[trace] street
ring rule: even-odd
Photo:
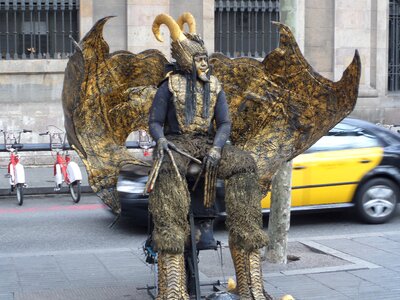
[[[134,227],[127,219],[121,219],[113,227],[109,227],[115,217],[101,202],[97,197],[91,194],[83,194],[80,204],[73,204],[70,195],[26,196],[23,207],[19,207],[14,196],[0,198],[0,299],[151,299],[145,290],[136,289],[154,284],[154,273],[149,265],[145,264],[142,246],[147,236],[146,229]],[[300,261],[284,266],[263,265],[266,289],[277,298],[286,293],[291,293],[298,299],[398,299],[400,295],[400,211],[390,223],[379,225],[364,225],[355,221],[350,212],[332,212],[292,216],[289,250],[300,257]],[[234,274],[227,247],[227,233],[222,223],[215,230],[215,237],[223,243],[223,267],[216,266],[220,261],[220,255],[215,251],[202,251],[208,254],[200,253],[201,281],[223,280]]]

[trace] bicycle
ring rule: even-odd
[[[54,190],[57,191],[61,190],[63,182],[68,186],[72,199],[74,203],[79,203],[81,196],[81,188],[82,174],[78,164],[72,161],[70,156],[65,148],[66,132],[53,125],[48,125],[48,132],[39,133],[40,136],[48,135],[50,140],[50,150],[56,152],[56,160],[54,164],[54,174],[55,186]]]
[[[17,200],[19,205],[22,206],[23,202],[24,194],[23,189],[27,186],[25,182],[25,171],[23,166],[20,162],[20,158],[17,151],[23,148],[23,144],[20,143],[22,133],[27,133],[33,131],[24,129],[22,130],[0,130],[1,133],[3,133],[5,149],[10,152],[10,158],[7,169],[7,173],[5,177],[9,178],[11,192],[16,191]]]

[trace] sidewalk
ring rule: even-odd
[[[263,263],[263,271],[266,290],[277,299],[286,294],[291,294],[298,300],[346,300],[350,299],[375,300],[400,300],[400,232],[389,232],[356,234],[293,239],[289,240],[289,254],[300,257],[301,260],[290,262],[286,266]],[[59,251],[23,254],[0,253],[0,300],[104,300],[129,299],[142,300],[151,299],[146,290],[140,289],[155,284],[155,274],[145,260],[142,250],[138,244],[136,248],[93,249],[74,251]],[[226,240],[226,235],[215,237],[223,242],[222,252],[209,250],[200,252],[200,269],[201,283],[212,283],[218,280],[223,282],[234,275],[234,270]],[[53,192],[52,168],[26,168],[28,187],[25,192],[33,191],[48,193]],[[7,178],[0,180],[0,193],[8,193]],[[211,286],[203,286],[203,295],[212,294]],[[86,174],[82,169],[84,177],[82,184],[88,189]],[[221,268],[221,255],[223,263]]]
[[[309,249],[311,253],[301,250],[299,261],[290,263],[286,266],[273,266],[263,263],[265,286],[268,292],[278,299],[285,294],[291,294],[298,300],[324,300],[361,299],[365,300],[388,299],[400,299],[400,232],[387,232],[376,234],[362,234],[312,238],[308,239],[291,240],[289,247],[301,245]],[[16,299],[21,300],[72,300],[96,300],[135,299],[140,300],[151,299],[144,287],[154,285],[154,273],[149,265],[144,262],[144,255],[140,249],[123,248],[119,249],[96,249],[81,251],[60,251],[31,254],[0,255],[0,300]],[[221,271],[219,251],[208,250],[200,252],[200,263],[201,283],[208,283],[225,280],[234,274],[228,248],[224,247],[222,251],[224,276]],[[208,295],[212,293],[210,286],[203,286],[203,294]],[[330,256],[328,260],[320,256]],[[334,263],[326,263],[330,258]]]

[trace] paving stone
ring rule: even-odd
[[[353,239],[353,240],[362,244],[382,250],[382,251],[391,252],[396,255],[400,255],[400,239],[399,241],[395,241],[387,237],[363,237],[361,238],[357,238]]]
[[[386,238],[394,241],[400,242],[400,234],[398,233],[391,233],[393,234],[388,234],[384,235]]]
[[[329,240],[317,241],[324,245],[329,247],[333,247],[338,250],[343,252],[357,257],[375,264],[386,267],[400,266],[400,255],[393,254],[358,242],[352,239],[340,239],[336,240]]]
[[[347,272],[336,272],[334,273],[310,274],[308,277],[321,283],[329,287],[333,288],[339,285],[341,287],[349,286],[353,286],[359,284],[364,280]]]
[[[145,290],[139,288],[155,285],[156,277],[151,265],[146,264],[141,249],[127,249],[89,251],[62,251],[55,253],[44,253],[34,256],[28,255],[7,257],[0,255],[0,300],[16,299],[21,300],[102,300],[135,299],[142,300],[151,299]],[[388,235],[374,236],[375,237],[359,235],[347,238],[343,236],[330,239],[319,239],[314,242],[332,250],[330,256],[334,253],[341,253],[345,260],[339,258],[340,264],[334,264],[334,269],[324,266],[327,262],[322,254],[319,261],[314,261],[312,265],[315,272],[311,274],[303,265],[291,265],[292,270],[287,270],[287,266],[263,267],[266,291],[278,299],[285,294],[292,294],[296,300],[308,300],[389,299],[400,299],[400,256],[395,252],[400,235],[394,234]],[[202,283],[212,283],[218,280],[222,281],[235,274],[228,247],[222,248],[222,271],[221,269],[221,253],[216,251],[200,251],[200,274]],[[360,266],[363,261],[368,264],[361,269],[348,270],[349,265]],[[206,294],[212,293],[211,286],[206,286],[201,289]],[[292,276],[289,271],[299,272]],[[390,245],[385,249],[384,243]],[[374,266],[373,270],[367,267]],[[308,238],[308,243],[313,242]],[[310,260],[314,255],[310,254]]]
[[[29,292],[15,293],[15,300],[55,300],[53,299],[62,300],[128,300],[138,300],[151,299],[145,290],[138,291],[135,287],[129,286],[105,286],[101,287],[91,288],[93,287],[85,288],[59,289],[49,291]]]
[[[4,294],[0,292],[0,300],[14,300],[14,294],[12,293],[4,293]]]

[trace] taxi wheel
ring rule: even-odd
[[[394,214],[396,210],[396,206],[399,200],[400,194],[399,188],[397,186],[393,181],[385,178],[375,178],[368,181],[361,186],[356,196],[355,203],[357,212],[362,221],[372,224],[379,224],[388,221]]]

